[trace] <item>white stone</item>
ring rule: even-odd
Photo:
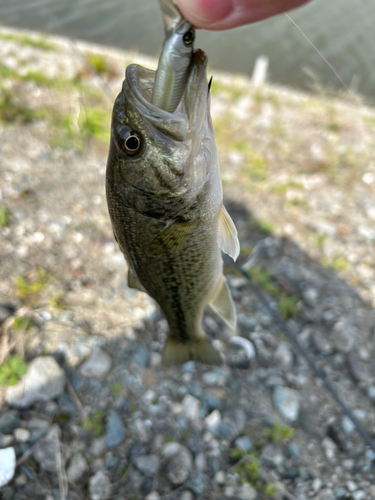
[[[90,496],[91,500],[106,500],[110,497],[111,493],[111,483],[109,479],[104,472],[98,471],[95,475],[90,478],[89,484],[89,488]]]
[[[93,349],[93,351],[89,359],[80,366],[80,372],[83,376],[87,377],[102,378],[106,376],[109,372],[112,365],[112,361],[110,357],[106,352],[99,348]]]
[[[2,449],[0,451],[0,488],[4,486],[13,478],[15,470],[16,464],[16,458],[15,451],[13,447]]]
[[[200,408],[200,403],[199,399],[198,399],[193,396],[189,394],[187,394],[184,398],[182,402],[184,409],[185,416],[190,419],[193,420],[197,419],[199,414]]]
[[[6,401],[10,406],[14,406],[20,408],[25,408],[36,402],[46,402],[58,396],[63,392],[66,381],[65,373],[60,367],[52,356],[37,357],[31,361],[27,374],[14,386],[8,386],[5,397]]]
[[[76,453],[73,457],[69,466],[67,470],[67,478],[70,483],[75,483],[81,479],[84,474],[88,469],[87,463],[82,453]]]
[[[31,434],[29,430],[28,429],[20,428],[16,428],[13,433],[16,440],[16,441],[24,443],[28,442],[30,438]]]
[[[286,419],[292,422],[297,420],[299,415],[300,403],[299,401],[300,397],[298,391],[287,387],[280,386],[276,386],[274,390],[273,397],[273,401],[275,405],[280,414]]]

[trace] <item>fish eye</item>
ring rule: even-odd
[[[142,142],[139,134],[127,128],[119,131],[119,146],[122,151],[129,156],[132,156],[138,153],[141,147]]]
[[[187,46],[191,45],[194,41],[195,37],[195,32],[193,28],[192,28],[184,34],[183,39],[185,45]]]

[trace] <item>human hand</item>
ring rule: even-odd
[[[297,7],[307,2],[309,0],[175,0],[185,18],[197,28],[201,28],[209,30],[225,30],[261,20]]]

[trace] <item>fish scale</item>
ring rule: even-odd
[[[207,59],[202,50],[193,53],[178,106],[173,113],[162,109],[153,103],[149,91],[155,84],[155,72],[137,65],[127,67],[125,81],[113,108],[110,147],[107,165],[106,184],[108,207],[116,239],[128,263],[128,285],[148,293],[158,303],[168,322],[169,332],[164,351],[163,360],[166,366],[193,360],[209,364],[220,364],[221,357],[206,337],[202,327],[203,311],[208,304],[233,330],[236,325],[235,309],[223,271],[222,250],[236,260],[239,252],[239,244],[235,227],[224,207],[216,147],[210,113],[210,99],[206,73]]]

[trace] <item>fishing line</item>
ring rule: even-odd
[[[335,75],[345,88],[349,94],[352,98],[356,98],[356,97],[333,66],[327,59],[323,54],[307,36],[297,24],[288,14],[284,12],[285,15],[299,31],[303,36],[319,55],[327,65],[328,65]]]
[[[250,274],[240,265],[237,263],[233,263],[236,268],[248,282],[250,286],[257,296],[259,300],[266,309],[274,321],[281,330],[286,333],[289,339],[298,353],[304,358],[311,369],[316,376],[321,379],[326,390],[341,408],[354,425],[357,431],[372,450],[375,452],[375,444],[352,412],[346,405],[337,393],[330,382],[326,377],[320,368],[318,368],[312,357],[310,355],[301,344],[295,334],[288,326],[257,285],[253,281]]]

